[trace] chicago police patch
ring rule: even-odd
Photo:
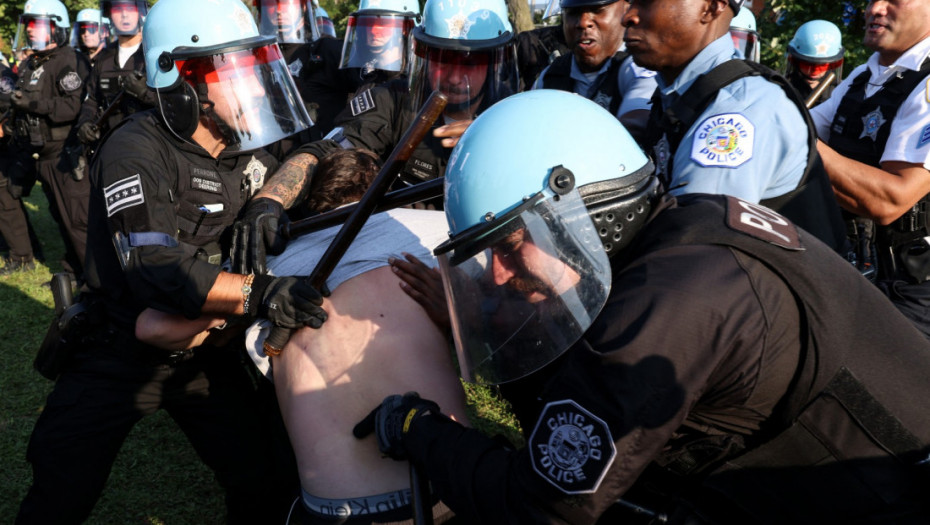
[[[581,494],[595,492],[616,456],[616,449],[606,423],[572,400],[562,400],[548,403],[543,410],[531,435],[528,446],[533,469],[542,477],[566,494]]]
[[[717,115],[706,119],[697,125],[692,144],[691,159],[705,167],[724,167],[731,168],[738,167],[753,157],[754,125],[743,115],[736,113]]]
[[[60,79],[59,83],[63,91],[73,91],[79,89],[82,85],[82,81],[80,76],[75,71],[69,72]]]

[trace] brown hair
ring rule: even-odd
[[[311,211],[323,212],[360,199],[368,189],[378,172],[380,165],[380,161],[376,154],[369,150],[361,148],[337,150],[321,159],[312,178],[310,191],[307,201],[307,206]]]

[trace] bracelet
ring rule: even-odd
[[[255,276],[254,274],[248,274],[242,286],[241,290],[243,294],[243,313],[247,315],[250,309],[250,298],[252,290],[252,286]]]

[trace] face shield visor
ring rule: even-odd
[[[838,60],[825,62],[809,61],[789,53],[787,59],[786,72],[785,76],[789,78],[799,75],[809,82],[815,85],[831,71],[836,72],[836,82],[842,75],[842,68],[844,61],[843,57]]]
[[[33,51],[42,51],[48,49],[55,42],[54,33],[57,29],[55,22],[46,17],[37,17],[33,15],[20,15],[16,36],[14,42],[14,50],[19,51],[30,49]]]
[[[580,338],[606,303],[611,281],[609,260],[577,189],[564,195],[546,199],[539,193],[491,223],[475,226],[436,249],[443,278],[459,363],[464,380],[485,384],[498,384],[519,379],[534,372],[557,358]]]
[[[109,0],[102,2],[101,7],[102,16],[109,19],[112,26],[113,32],[116,36],[132,36],[137,34],[141,30],[145,15],[147,14],[147,4],[144,0],[132,1],[116,1]]]
[[[289,43],[300,44],[316,41],[320,36],[315,17],[311,16],[307,0],[255,0],[255,5],[258,12],[258,27],[261,35],[275,37],[279,43]]]
[[[757,32],[748,30],[731,28],[730,32],[735,48],[741,52],[744,58],[758,63],[760,60],[760,40]]]
[[[368,71],[377,70],[397,72],[406,71],[410,52],[408,37],[415,24],[414,18],[398,14],[381,14],[355,13],[348,18],[340,68],[360,68]]]
[[[338,37],[332,20],[327,17],[319,16],[315,18],[317,27],[319,31],[321,36],[326,36],[334,38]]]
[[[277,45],[271,44],[252,48],[221,52],[211,55],[177,59],[176,64],[182,79],[194,87],[201,109],[200,122],[222,138],[228,151],[244,151],[262,147],[310,127],[312,123],[300,98]]]
[[[496,47],[478,50],[437,48],[414,39],[414,59],[410,75],[410,92],[414,112],[418,111],[429,95],[435,90],[441,91],[449,98],[443,115],[453,120],[464,120],[473,119],[485,108],[517,91],[518,81],[514,47],[512,41]]]
[[[84,50],[96,50],[105,40],[105,33],[101,24],[97,22],[82,21],[74,23],[71,34],[70,46]]]
[[[553,18],[561,16],[561,11],[560,0],[549,0],[542,16],[543,21],[550,23],[554,22]]]

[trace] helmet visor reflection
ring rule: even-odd
[[[403,71],[407,68],[409,51],[407,38],[415,23],[412,18],[399,15],[381,15],[359,14],[351,16],[348,21],[340,68],[360,68],[368,70]]]

